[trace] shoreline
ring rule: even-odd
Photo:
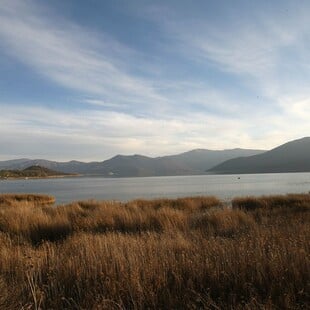
[[[79,174],[65,174],[67,175],[62,175],[44,176],[32,176],[26,177],[28,176],[20,177],[1,177],[0,180],[21,180],[38,179],[47,179],[58,178],[75,177],[79,177],[83,175]]]

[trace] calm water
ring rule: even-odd
[[[310,190],[310,173],[284,173],[282,174],[263,174],[241,175],[215,175],[193,176],[161,177],[135,178],[124,178],[114,179],[99,177],[82,177],[51,179],[17,180],[4,180],[0,181],[0,193],[44,193],[54,195],[59,204],[70,202],[74,200],[96,199],[105,200],[117,200],[124,201],[138,198],[175,197],[205,195],[215,195],[222,199],[227,201],[236,196],[276,194],[293,193],[308,193]]]

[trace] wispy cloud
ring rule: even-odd
[[[33,68],[41,75],[65,87],[69,87],[83,94],[93,95],[99,98],[87,103],[93,104],[100,101],[105,101],[116,106],[120,103],[138,106],[142,104],[146,108],[153,105],[155,101],[163,104],[165,100],[154,88],[150,81],[128,73],[130,60],[137,55],[126,47],[104,34],[85,29],[67,21],[62,20],[58,17],[47,18],[46,11],[30,1],[25,2],[16,0],[2,2],[0,9],[0,36],[2,40],[2,46],[6,47],[10,54],[14,55],[21,61]],[[127,64],[123,60],[127,58]]]
[[[129,48],[102,32],[98,33],[89,29],[83,28],[73,23],[56,16],[47,17],[51,11],[31,1],[12,0],[3,2],[0,9],[0,35],[3,49],[33,69],[40,75],[64,87],[75,90],[78,101],[93,106],[110,109],[134,115],[150,115],[154,117],[173,118],[175,114],[187,114],[195,105],[203,113],[225,114],[240,109],[237,98],[231,98],[220,89],[211,88],[207,83],[197,82],[197,78],[174,76],[169,79],[156,71],[153,77],[145,78],[132,73],[136,67],[145,67],[148,77],[150,68],[154,68],[154,64],[149,64],[142,61],[140,53]]]
[[[258,5],[249,11],[243,11],[240,7],[240,1],[234,10],[222,9],[220,18],[210,20],[202,16],[193,18],[190,11],[185,20],[183,14],[178,14],[178,9],[172,8],[167,5],[158,5],[154,4],[150,6],[148,16],[164,28],[164,32],[174,40],[175,46],[189,58],[213,62],[221,71],[228,71],[238,75],[246,75],[259,78],[264,74],[270,74],[279,65],[278,60],[288,48],[293,48],[293,54],[300,54],[305,37],[309,36],[308,14],[310,9],[308,2],[302,2],[297,7],[295,2],[283,1],[282,5],[277,6],[269,11],[263,11],[267,9]]]
[[[156,22],[163,30],[173,43],[169,48],[181,54],[190,61],[198,63],[207,70],[211,70],[215,68],[220,72],[229,74],[241,83],[262,96],[266,96],[272,99],[282,93],[297,92],[308,84],[310,78],[308,65],[310,61],[310,57],[308,51],[310,46],[309,42],[310,36],[308,15],[310,11],[310,4],[306,1],[301,1],[297,6],[295,1],[283,1],[282,4],[266,6],[264,1],[261,5],[252,5],[246,11],[241,8],[245,3],[240,1],[233,5],[226,5],[231,9],[223,8],[220,12],[218,18],[205,18],[200,14],[194,18],[189,11],[185,18],[178,8],[170,8],[169,4],[151,5],[147,16]]]
[[[83,99],[80,101],[91,105],[102,107],[109,108],[116,108],[123,107],[124,105],[116,103],[113,103],[98,99]]]
[[[229,76],[232,81],[237,81],[243,88],[249,95],[248,97],[233,97],[225,88],[220,94],[214,93],[215,107],[220,106],[231,115],[246,117],[253,124],[260,119],[253,114],[259,114],[266,119],[280,120],[274,128],[270,125],[263,128],[263,122],[255,124],[261,128],[266,136],[272,136],[274,132],[283,132],[277,136],[279,140],[306,135],[310,132],[310,123],[305,120],[309,118],[308,103],[309,95],[310,72],[309,68],[310,58],[309,50],[310,46],[310,25],[308,17],[310,12],[310,4],[306,1],[301,1],[298,6],[295,1],[284,1],[280,4],[275,6],[268,6],[268,11],[264,5],[254,6],[252,10],[243,12],[240,8],[241,3],[234,8],[221,10],[222,15],[218,19],[199,18],[199,14],[194,19],[189,11],[184,20],[184,14],[179,14],[178,9],[171,9],[168,4],[152,5],[145,12],[149,13],[148,17],[158,24],[163,30],[173,43],[169,48],[180,54],[189,61],[199,64],[207,70],[213,70]],[[197,90],[192,97],[201,100],[205,99],[204,92]],[[251,135],[256,135],[260,131],[256,129],[256,134],[252,130]],[[212,100],[209,92],[207,98]]]

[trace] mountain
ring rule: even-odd
[[[190,175],[205,174],[206,170],[226,160],[241,156],[248,156],[265,152],[261,150],[235,149],[218,151],[202,149],[198,149],[176,155],[166,156],[153,158],[140,155],[129,155],[131,156],[118,155],[102,162],[94,162],[86,163],[77,161],[63,162],[50,161],[41,159],[32,160],[28,159],[12,160],[0,162],[0,169],[24,169],[30,166],[38,165],[49,169],[71,173],[76,173],[90,175],[101,175],[109,177],[126,177],[147,176]]]
[[[214,150],[198,149],[175,155],[163,157],[161,158],[172,160],[178,162],[182,167],[186,167],[197,174],[201,174],[206,170],[226,160],[242,156],[249,156],[259,154],[266,151],[261,150],[257,150],[234,148],[236,149],[222,150]]]
[[[228,160],[208,170],[209,173],[230,174],[253,173],[268,173],[291,172],[310,172],[310,137],[306,137],[304,138],[288,142],[264,153],[252,156],[236,158]]]
[[[64,176],[68,175],[68,174],[61,172],[52,170],[44,167],[38,166],[31,166],[22,170],[0,170],[0,179],[13,178],[43,178],[47,177]]]
[[[102,162],[97,171],[100,171],[101,174],[117,177],[145,176],[158,176],[181,175],[185,175],[194,174],[191,168],[185,167],[179,162],[168,157],[162,157],[152,158],[144,156],[138,155],[126,156],[118,155],[108,160],[103,162]]]

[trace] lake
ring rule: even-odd
[[[214,195],[226,201],[228,201],[237,196],[278,194],[293,193],[308,193],[310,190],[310,173],[281,173],[277,174],[263,174],[229,175],[179,176],[161,177],[123,178],[87,177],[77,177],[42,179],[14,180],[0,180],[0,193],[40,193],[49,194],[55,196],[57,204],[62,204],[77,200],[95,199],[102,200],[114,200],[125,201],[138,198],[160,198],[164,197],[171,198],[189,196],[210,195]]]

